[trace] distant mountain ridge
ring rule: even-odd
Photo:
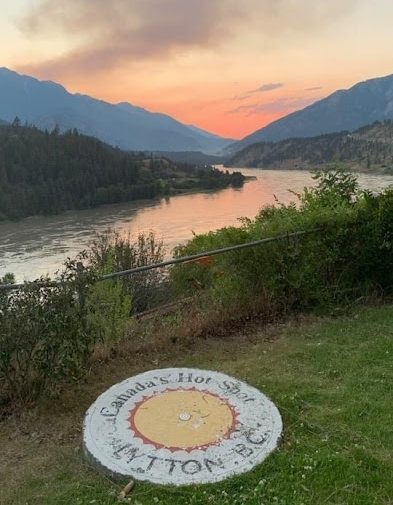
[[[57,123],[61,131],[77,128],[80,133],[93,136],[125,150],[134,151],[200,151],[209,154],[217,154],[234,139],[225,139],[193,126],[186,125],[165,114],[150,112],[142,108],[126,103],[111,104],[82,94],[71,94],[62,85],[49,81],[40,81],[32,77],[21,75],[6,68],[0,68],[0,118],[11,123],[17,115],[21,119],[22,125],[25,121],[42,129],[52,130]]]
[[[285,139],[278,142],[261,142],[253,144],[240,151],[224,165],[231,167],[277,169],[298,169],[315,170],[334,165],[340,165],[352,170],[393,173],[393,120],[386,120],[382,123],[377,122],[359,129],[353,132],[339,132],[314,137]]]
[[[326,98],[322,99],[307,107],[279,119],[245,137],[240,141],[233,144],[226,149],[227,154],[232,154],[250,144],[263,141],[279,141],[290,138],[300,138],[309,137],[342,131],[351,131],[374,122],[393,118],[393,74],[379,78],[375,78],[358,83],[347,90],[338,90]]]

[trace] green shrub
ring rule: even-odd
[[[59,281],[56,285],[46,277],[33,282],[26,282],[22,288],[10,293],[1,299],[0,314],[0,390],[3,395],[22,401],[32,400],[44,393],[55,392],[60,380],[69,380],[79,377],[89,356],[96,337],[95,328],[89,324],[86,307],[81,307],[78,297],[85,298],[94,279],[88,272],[80,273],[77,266],[79,261],[67,261],[66,268],[59,277]]]
[[[314,173],[317,183],[314,188],[304,188],[303,193],[294,195],[298,201],[287,205],[279,204],[263,207],[253,220],[244,218],[240,227],[225,228],[209,234],[194,237],[189,243],[177,249],[176,253],[179,257],[187,255],[300,231],[307,231],[311,233],[298,238],[286,238],[267,244],[214,256],[210,265],[188,263],[178,266],[173,270],[172,279],[179,290],[189,293],[194,289],[190,285],[190,278],[197,285],[203,286],[205,294],[215,303],[227,306],[242,307],[251,299],[265,300],[279,310],[300,310],[342,304],[376,291],[388,292],[393,284],[393,257],[391,253],[393,242],[393,189],[388,189],[378,196],[366,191],[360,191],[355,176],[343,170]]]
[[[105,232],[97,235],[90,246],[89,257],[90,267],[101,273],[102,272],[108,273],[108,264],[112,272],[124,271],[161,262],[164,260],[165,250],[163,242],[156,239],[154,232],[144,233],[139,233],[135,240],[129,235],[125,237],[110,229]],[[128,275],[119,278],[125,292],[132,300],[131,304],[133,313],[138,313],[151,308],[157,302],[157,296],[165,296],[162,292],[162,288],[167,280],[163,269],[153,269],[142,272]]]
[[[98,281],[90,288],[86,302],[87,307],[87,318],[89,323],[96,328],[101,340],[107,343],[114,342],[122,337],[124,330],[130,323],[131,297],[126,291],[120,279],[110,279],[110,280]],[[95,265],[95,273],[99,276],[114,272],[114,260],[113,255],[107,254],[106,264]]]
[[[0,279],[0,286],[3,285],[10,285],[15,283],[15,278],[13,274],[11,273],[7,273],[1,278]],[[1,290],[0,288],[0,307],[4,306],[9,295],[9,292],[6,290]]]
[[[131,307],[141,310],[151,303],[152,294],[164,284],[162,274],[154,270],[114,280],[97,280],[100,276],[121,270],[125,270],[162,261],[164,252],[162,244],[156,241],[153,233],[139,235],[135,243],[111,232],[97,237],[89,252],[83,252],[73,260],[67,260],[62,271],[58,273],[55,281],[45,276],[33,282],[26,282],[21,289],[10,291],[0,291],[0,395],[22,401],[30,400],[56,391],[62,381],[68,381],[80,377],[97,342],[110,343],[119,339],[129,324]],[[1,284],[12,284],[14,279],[11,273],[0,279]]]
[[[217,231],[199,235],[194,235],[193,239],[184,245],[177,246],[174,251],[174,257],[179,258],[207,252],[207,256],[177,265],[171,272],[171,279],[174,284],[174,288],[177,293],[189,296],[210,288],[225,274],[224,268],[224,258],[220,255],[209,257],[208,252],[232,245],[241,244],[247,241],[247,233],[240,228],[232,227],[228,227]]]

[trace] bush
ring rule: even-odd
[[[88,272],[81,274],[77,269],[78,260],[67,262],[66,268],[59,278],[59,283],[54,285],[49,278],[41,278],[37,281],[25,283],[23,287],[1,298],[0,317],[0,383],[2,394],[14,399],[24,401],[36,399],[43,393],[54,392],[58,386],[59,381],[65,379],[69,380],[79,377],[89,356],[96,337],[95,328],[89,325],[86,307],[80,307],[78,296],[85,297],[94,279]]]
[[[119,233],[110,229],[102,234],[98,234],[90,246],[89,257],[90,267],[95,269],[99,273],[124,271],[163,262],[165,253],[163,242],[156,239],[154,232],[140,233],[134,241],[131,236],[121,237]],[[162,269],[153,269],[142,272],[119,277],[125,293],[131,298],[132,313],[138,313],[151,308],[160,301],[156,297],[165,298],[166,294],[162,290],[166,283],[166,276]]]
[[[391,253],[393,236],[393,190],[389,189],[377,196],[359,190],[355,176],[342,170],[314,173],[317,184],[315,188],[305,188],[302,194],[295,194],[297,201],[287,205],[278,204],[262,208],[255,219],[242,219],[240,228],[225,228],[213,233],[197,236],[184,246],[177,248],[177,257],[299,231],[309,231],[307,235],[297,238],[286,238],[267,244],[214,256],[209,264],[185,264],[177,266],[173,271],[172,278],[178,289],[188,293],[196,291],[192,285],[203,286],[205,293],[213,302],[226,307],[231,306],[239,308],[246,305],[250,299],[264,301],[278,310],[306,310],[345,303],[374,292],[389,292],[393,284],[393,257]]]
[[[122,337],[125,329],[129,324],[129,317],[131,309],[131,297],[124,288],[122,281],[118,279],[109,279],[111,280],[98,281],[90,288],[86,302],[87,307],[87,317],[89,324],[97,328],[101,340],[106,343],[114,342]],[[106,264],[94,265],[94,270],[97,276],[100,276],[114,272],[114,260],[113,255],[108,254],[106,260]]]
[[[153,292],[163,285],[161,274],[154,270],[116,280],[97,281],[99,277],[105,274],[163,261],[163,243],[157,243],[152,232],[147,235],[140,234],[135,244],[117,234],[109,232],[97,238],[89,252],[83,252],[73,260],[67,260],[64,270],[57,274],[56,281],[43,277],[33,282],[26,282],[21,289],[10,291],[0,291],[0,395],[16,400],[25,401],[36,399],[42,395],[54,393],[62,381],[68,381],[80,377],[97,342],[111,343],[121,338],[130,321],[131,297],[137,311],[148,306]],[[6,274],[0,283],[11,284],[14,280],[12,274]]]

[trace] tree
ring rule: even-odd
[[[21,121],[19,117],[17,116],[16,116],[13,121],[12,126],[13,127],[19,127],[21,125]]]

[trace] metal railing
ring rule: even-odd
[[[167,312],[178,306],[183,305],[193,300],[207,288],[197,272],[190,272],[190,278],[185,279],[189,284],[189,288],[185,286],[185,291],[176,289],[176,283],[171,282],[170,270],[174,265],[194,263],[203,265],[205,267],[213,267],[212,273],[223,274],[221,270],[215,269],[211,258],[219,255],[274,243],[274,242],[295,240],[300,237],[321,231],[322,227],[306,231],[288,232],[281,235],[207,251],[164,261],[115,272],[95,278],[92,282],[109,281],[123,278],[125,292],[131,297],[131,308],[130,315],[138,319],[153,315],[158,312]],[[39,288],[50,288],[62,285],[65,281],[55,280],[42,281],[38,280],[14,284],[0,285],[0,294],[9,291],[21,289],[32,284]],[[80,308],[84,307],[86,302],[83,286],[80,286],[81,290],[76,287]],[[83,274],[89,271],[78,261],[76,276],[80,276],[80,282],[83,282]],[[232,275],[237,275],[235,270]]]
[[[96,280],[97,282],[112,279],[118,278],[123,276],[135,274],[155,269],[183,263],[191,262],[199,259],[253,247],[291,238],[295,238],[322,231],[322,228],[316,228],[309,230],[286,233],[281,235],[258,240],[214,250],[208,251],[178,258],[174,258],[162,262],[133,268],[128,270],[120,271],[100,276]],[[0,284],[0,291],[14,290],[23,288],[27,282],[32,282],[41,287],[53,287],[61,283],[57,281],[43,282],[31,281],[27,281],[23,283],[9,284]]]

